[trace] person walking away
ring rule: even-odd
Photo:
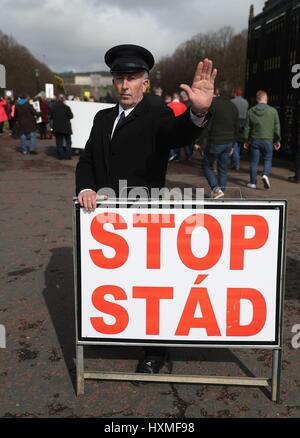
[[[65,96],[61,94],[58,97],[57,102],[53,106],[51,110],[50,116],[52,120],[52,124],[53,132],[55,136],[56,140],[57,153],[58,159],[71,159],[71,139],[72,129],[70,120],[74,117],[70,107],[65,104]]]
[[[276,151],[280,149],[280,142],[281,138],[280,133],[280,123],[278,113],[276,109],[268,105],[268,96],[267,92],[263,90],[259,90],[256,95],[257,104],[248,111],[245,128],[245,142],[244,147],[246,150],[250,150],[250,181],[247,185],[247,188],[256,189],[257,185],[257,170],[261,155],[263,159],[263,167],[262,182],[266,190],[270,188],[270,184],[269,175],[272,167],[273,151],[273,147]]]
[[[34,109],[32,105],[29,102],[29,96],[23,96],[18,99],[15,109],[15,119],[18,124],[18,129],[20,141],[21,151],[24,155],[31,154],[37,154],[36,147],[36,121],[35,117],[39,115]]]
[[[7,106],[7,102],[4,98],[0,97],[0,134],[4,133],[3,132],[4,123],[8,120],[6,109]]]
[[[243,148],[244,140],[244,133],[247,114],[249,107],[248,101],[243,97],[243,91],[241,87],[236,87],[233,93],[234,97],[231,102],[237,107],[239,116],[239,127],[237,140],[234,144],[233,148],[232,159],[231,158],[232,169],[238,171],[240,167],[240,155]]]
[[[211,199],[217,199],[223,197],[226,188],[227,180],[228,161],[232,151],[233,145],[237,139],[239,122],[238,111],[236,107],[226,95],[225,91],[219,88],[218,95],[213,99],[210,111],[212,116],[203,133],[200,138],[199,144],[206,144],[203,155],[202,165],[202,169],[205,176],[211,189]],[[217,175],[214,173],[214,164],[217,163]]]

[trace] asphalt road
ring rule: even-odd
[[[288,236],[285,309],[284,316],[284,348],[280,403],[271,402],[269,390],[249,387],[152,383],[136,386],[129,382],[97,381],[85,381],[85,395],[77,397],[75,390],[75,346],[72,241],[72,199],[74,192],[74,173],[77,157],[70,161],[57,161],[52,140],[38,141],[38,155],[23,156],[18,149],[18,141],[4,134],[0,138],[0,158],[1,240],[0,255],[1,271],[0,322],[6,329],[6,349],[0,349],[0,417],[65,417],[148,418],[159,417],[163,418],[270,417],[300,417],[300,349],[294,349],[291,344],[293,326],[300,323],[300,229],[299,223],[300,207],[300,185],[288,183],[286,177],[291,174],[286,164],[280,162],[272,169],[271,178],[272,187],[268,192],[261,186],[255,191],[245,188],[248,178],[248,162],[243,160],[240,173],[229,172],[228,194],[232,197],[288,199]],[[222,375],[271,375],[271,352],[266,350],[190,349],[173,349],[171,353],[172,364],[168,363],[163,371],[191,374]],[[95,347],[87,349],[86,368],[91,369],[101,366],[104,370],[133,372],[142,351],[138,348]],[[169,164],[168,182],[171,186],[204,187],[208,193],[207,183],[200,173],[200,161],[196,156],[191,162]]]

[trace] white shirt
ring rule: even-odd
[[[115,119],[114,124],[112,129],[111,138],[112,138],[115,128],[120,118],[122,112],[124,112],[125,118],[129,115],[134,108],[135,107],[131,108],[125,110],[122,108],[120,104],[119,105],[119,110],[117,118]]]

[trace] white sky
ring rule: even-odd
[[[165,55],[171,55],[178,45],[200,32],[215,31],[224,26],[231,26],[238,32],[248,27],[249,5],[254,4],[255,14],[260,13],[266,0],[101,0],[0,0],[0,30],[12,36],[21,44],[27,47],[37,59],[45,63],[56,72],[69,71],[86,71],[107,70],[103,58],[106,50],[115,45],[128,43],[142,45],[152,52],[156,60]]]

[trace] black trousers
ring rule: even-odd
[[[55,134],[58,158],[62,159],[65,158],[70,158],[71,156],[71,134],[59,133],[56,132]]]
[[[47,124],[48,123],[42,122],[38,124],[38,128],[40,136],[40,139],[46,139],[47,129]]]

